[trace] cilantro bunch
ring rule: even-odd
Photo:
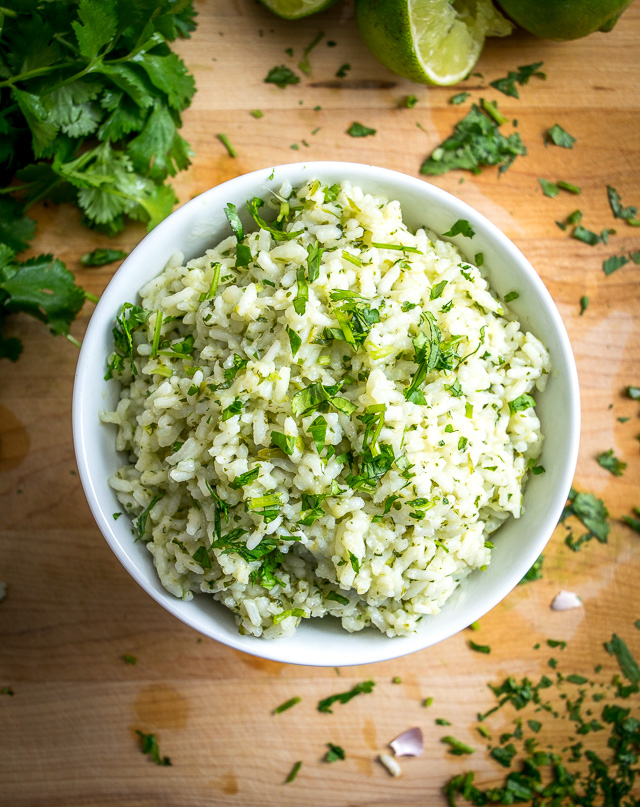
[[[75,202],[82,211],[85,223],[112,234],[121,230],[127,218],[143,221],[151,228],[170,212],[176,199],[166,179],[189,166],[192,151],[179,132],[182,111],[189,105],[196,87],[182,60],[168,47],[178,36],[188,36],[195,27],[192,0],[56,0],[5,0],[0,15],[0,194],[17,193],[27,205],[43,200]]]

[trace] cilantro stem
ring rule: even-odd
[[[64,334],[68,341],[69,341],[73,344],[79,349],[81,348],[81,342],[70,334]]]
[[[99,302],[99,297],[96,296],[89,292],[88,293],[85,289],[84,294],[86,299],[96,304]]]
[[[152,345],[151,358],[156,357],[158,351],[161,333],[162,324],[163,320],[163,313],[159,309],[156,313],[156,315],[153,340]]]

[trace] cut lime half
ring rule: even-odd
[[[260,0],[263,4],[279,17],[286,19],[299,19],[322,11],[335,4],[338,0]]]
[[[451,85],[460,81],[471,71],[479,56],[486,36],[505,36],[511,33],[513,26],[488,0],[356,0],[356,16],[361,35],[376,58],[395,73],[418,82],[440,85]]]

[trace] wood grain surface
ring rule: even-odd
[[[634,3],[613,32],[559,45],[521,34],[488,43],[476,69],[482,73],[454,89],[422,87],[400,79],[378,64],[358,38],[351,2],[296,24],[279,21],[253,0],[199,0],[199,29],[178,48],[196,77],[198,90],[182,131],[196,153],[191,169],[174,180],[181,202],[225,180],[251,170],[290,161],[336,159],[370,162],[416,176],[422,160],[469,108],[450,105],[451,95],[466,88],[473,99],[497,97],[502,111],[516,120],[529,153],[499,179],[494,169],[475,176],[454,172],[433,181],[483,212],[523,250],[547,285],[568,328],[580,373],[583,425],[576,487],[603,497],[612,515],[609,544],[589,543],[579,554],[568,550],[559,527],[545,553],[544,579],[518,587],[481,622],[480,632],[460,634],[432,648],[397,661],[334,671],[282,665],[250,657],[203,638],[165,612],[136,585],[116,560],[93,522],[75,471],[70,414],[76,351],[32,319],[15,317],[8,331],[23,336],[26,351],[17,364],[0,364],[0,578],[9,588],[0,608],[0,687],[10,686],[14,696],[0,695],[0,804],[4,807],[191,806],[201,805],[361,807],[445,805],[442,786],[454,774],[472,768],[483,784],[497,784],[506,773],[487,757],[474,718],[494,702],[486,685],[508,675],[541,677],[551,654],[559,657],[559,670],[591,675],[596,664],[604,664],[600,680],[609,680],[618,667],[601,646],[616,631],[640,655],[640,634],[632,623],[640,617],[640,538],[619,520],[640,504],[639,403],[624,396],[625,385],[640,384],[640,267],[630,263],[608,278],[602,272],[602,259],[640,247],[640,232],[611,217],[605,185],[615,185],[626,204],[640,205],[640,3]],[[107,241],[80,226],[77,210],[62,206],[35,209],[40,228],[33,251],[51,251],[66,262],[86,289],[99,295],[116,267],[81,269],[79,255]],[[375,759],[397,733],[417,724],[425,733],[425,755],[402,762],[403,776],[394,780]],[[275,64],[295,65],[305,47],[321,29],[327,36],[311,55],[312,75],[283,90],[262,81]],[[549,78],[520,88],[520,101],[500,95],[486,84],[520,65],[542,60]],[[571,238],[553,223],[579,206],[589,229],[617,228],[608,245],[590,247]],[[315,710],[318,699],[368,679],[376,680],[376,690],[324,715]],[[155,733],[172,767],[157,767],[140,753],[135,729]],[[578,183],[583,194],[544,198],[537,184],[537,176]],[[557,122],[578,139],[573,151],[543,145],[543,133]],[[561,613],[550,611],[550,601],[562,588],[578,592],[585,607]],[[596,464],[595,454],[610,448],[629,465],[618,479]],[[439,740],[447,732],[478,748],[472,758],[452,757]],[[541,744],[563,744],[566,724],[544,725]],[[144,233],[133,225],[111,243],[130,251]],[[347,760],[329,765],[321,760],[329,741],[345,747]],[[355,140],[344,133],[354,119],[377,130],[376,136]],[[503,710],[491,722],[492,733],[510,726],[513,714]],[[275,717],[272,708],[298,694],[303,702]],[[80,339],[92,310],[88,303],[72,330]],[[231,159],[214,135],[225,132],[238,152]],[[469,637],[492,648],[489,656],[468,649]],[[296,781],[282,782],[296,760],[304,760]],[[561,653],[545,646],[548,637],[569,642]],[[397,106],[408,93],[420,99],[414,110]],[[589,295],[589,309],[579,317],[580,296]],[[344,62],[352,65],[345,79],[334,76]],[[447,717],[452,727],[435,726],[436,717]],[[122,661],[124,653],[138,658],[135,667]],[[259,121],[249,114],[257,107],[265,112]],[[283,51],[294,47],[294,61]]]

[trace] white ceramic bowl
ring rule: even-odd
[[[569,340],[553,300],[528,260],[497,227],[462,201],[427,182],[375,166],[336,162],[311,162],[286,165],[260,170],[231,180],[200,195],[178,209],[143,239],[122,265],[106,288],[88,326],[78,361],[73,398],[73,432],[79,472],[90,507],[107,542],[133,578],[164,608],[203,634],[247,653],[277,661],[320,666],[342,666],[387,660],[426,648],[460,631],[489,611],[512,590],[542,552],[559,518],[573,478],[578,450],[580,419],[578,379]],[[161,271],[173,251],[181,250],[187,259],[197,257],[229,234],[223,206],[231,201],[242,211],[247,199],[278,189],[285,179],[296,187],[312,176],[330,184],[347,180],[372,193],[401,201],[404,219],[412,229],[425,224],[438,233],[446,232],[457,219],[468,219],[476,233],[472,240],[459,236],[451,240],[471,259],[478,251],[484,253],[484,269],[494,290],[502,295],[516,289],[520,296],[511,306],[525,329],[532,331],[550,349],[552,374],[537,407],[545,442],[541,461],[547,472],[529,479],[524,499],[526,511],[519,520],[509,519],[497,532],[492,561],[487,571],[473,573],[454,593],[439,615],[424,618],[417,633],[405,638],[389,638],[372,628],[351,634],[343,630],[335,618],[304,620],[294,636],[271,641],[238,634],[233,614],[209,596],[197,595],[189,603],[176,598],[162,587],[145,545],[133,542],[128,518],[113,520],[112,513],[121,508],[107,480],[123,462],[115,450],[114,428],[99,423],[97,410],[114,408],[118,398],[118,383],[104,381],[105,359],[111,353],[113,320],[123,302],[136,300],[138,289]]]

